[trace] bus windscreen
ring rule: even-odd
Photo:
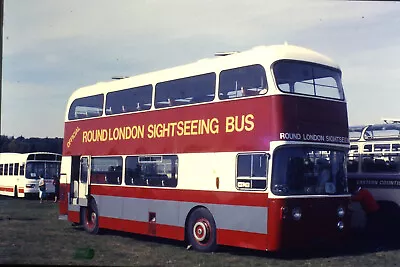
[[[334,150],[324,148],[302,147],[286,147],[275,150],[272,174],[272,192],[276,195],[335,195],[347,193],[346,166],[346,155],[345,151]]]
[[[341,79],[341,73],[339,70],[324,66],[307,62],[288,60],[277,61],[273,66],[273,69],[276,82],[279,89],[284,92],[298,94],[316,96],[334,99],[344,100],[344,96]]]
[[[39,179],[39,175],[44,175],[42,176],[46,179],[52,179],[55,177],[59,177],[60,173],[60,162],[29,162],[26,164],[26,168],[25,177],[29,179]]]

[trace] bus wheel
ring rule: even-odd
[[[189,242],[195,250],[203,252],[208,252],[215,251],[217,247],[216,242],[216,226],[213,217],[209,211],[205,208],[198,208],[191,214],[188,223],[187,230],[186,228],[188,240]]]
[[[83,209],[83,224],[85,231],[86,231],[91,234],[97,234],[99,231],[98,215],[98,211],[97,206],[94,200],[90,200],[88,206]]]

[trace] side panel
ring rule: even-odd
[[[276,95],[265,97],[259,97],[239,100],[217,102],[199,105],[158,110],[83,120],[66,122],[63,149],[63,155],[115,155],[185,153],[247,151],[268,151],[270,141],[283,140],[314,141],[312,136],[323,136],[323,142],[330,143],[348,143],[348,132],[346,103],[327,100],[286,95]],[[294,135],[282,135],[282,133],[299,134],[299,139],[286,138]]]
[[[267,248],[267,226],[268,214],[267,201],[268,193],[224,192],[189,190],[182,190],[150,188],[126,187],[91,185],[91,192],[97,204],[100,217],[99,222],[101,228],[105,228],[155,236],[181,240],[185,239],[185,226],[188,215],[193,208],[200,207],[206,207],[214,217],[217,228],[217,243],[222,244],[263,250]],[[79,206],[69,205],[69,221],[79,220]],[[156,216],[154,222],[150,222],[150,212]]]
[[[3,175],[1,176],[0,177],[0,193],[1,195],[10,196],[14,196],[15,188],[16,185],[17,187],[17,191],[19,187],[18,182],[18,176],[8,175]]]

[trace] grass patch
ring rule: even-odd
[[[6,197],[0,197],[0,264],[71,265],[122,266],[259,266],[349,266],[397,265],[400,260],[400,247],[395,243],[381,251],[377,252],[364,246],[355,240],[351,244],[347,244],[345,250],[338,253],[334,253],[327,251],[280,257],[276,254],[250,250],[221,247],[217,253],[201,253],[186,249],[186,245],[182,242],[168,240],[112,231],[105,231],[100,235],[91,235],[84,232],[82,228],[72,226],[70,222],[58,220],[58,206],[51,201],[40,204],[38,200],[15,199]]]

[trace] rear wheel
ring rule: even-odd
[[[14,198],[18,198],[18,190],[16,185],[15,184],[14,191]]]
[[[195,250],[203,252],[208,252],[215,251],[217,247],[216,240],[216,227],[214,219],[211,213],[205,208],[198,208],[191,214],[188,223],[186,231],[187,231],[187,237],[189,242]]]
[[[96,202],[93,199],[89,201],[88,206],[83,208],[83,218],[82,222],[85,230],[86,231],[91,234],[96,234],[99,232],[98,213]]]

